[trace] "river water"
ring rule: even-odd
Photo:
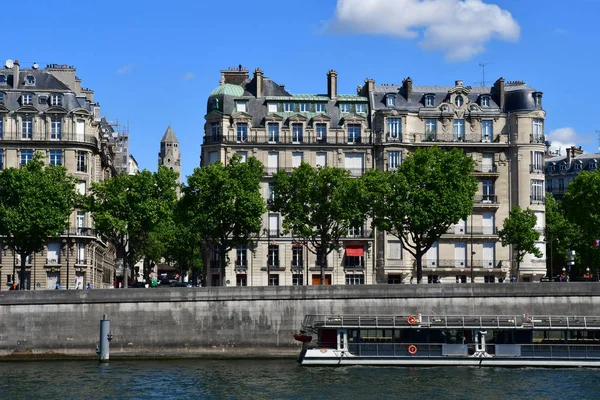
[[[102,365],[92,361],[72,361],[0,362],[0,399],[267,399],[480,399],[600,399],[600,371],[592,369],[511,369],[464,367],[418,368],[390,367],[302,367],[293,360],[177,360],[173,361],[115,361]]]

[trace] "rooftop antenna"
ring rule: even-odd
[[[483,87],[488,85],[485,79],[485,67],[490,64],[493,64],[493,62],[479,62],[479,67],[482,68],[482,81],[478,82],[474,82],[477,84],[481,84],[479,85]]]

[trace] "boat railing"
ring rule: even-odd
[[[525,314],[519,315],[489,316],[456,316],[420,315],[383,316],[351,316],[329,315],[306,315],[302,325],[303,330],[316,330],[324,328],[411,328],[420,329],[424,328],[443,329],[511,329],[566,330],[600,330],[600,317],[592,316],[542,316]]]
[[[476,350],[476,344],[469,344],[423,343],[348,343],[348,351],[353,355],[359,356],[380,357],[467,357],[474,354]],[[486,352],[494,357],[499,358],[506,357],[515,358],[542,358],[555,359],[592,358],[596,359],[600,358],[600,343],[596,345],[584,344],[515,344],[511,345],[501,344],[486,344]],[[314,343],[311,347],[334,350],[330,344],[320,343]],[[506,351],[507,346],[511,351]]]

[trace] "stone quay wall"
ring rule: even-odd
[[[583,316],[600,315],[600,283],[518,283],[514,284],[482,284],[326,286],[275,287],[187,288],[50,291],[5,291],[0,293],[0,359],[96,357],[100,321],[105,314],[111,321],[111,357],[290,357],[298,354],[301,345],[293,339],[306,314],[363,315],[413,315],[418,313],[445,315],[578,315]]]

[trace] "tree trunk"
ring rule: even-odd
[[[319,264],[320,270],[320,285],[325,285],[325,269],[326,257],[323,250],[321,249],[317,250],[318,255],[317,259]]]
[[[515,282],[519,282],[520,280],[520,260],[517,260],[517,267],[516,271]]]
[[[26,264],[26,256],[28,256],[24,253],[20,253],[20,258],[21,268],[19,280],[20,280],[19,285],[19,289],[21,290],[25,290],[24,284],[25,285]]]
[[[226,252],[222,250],[219,251],[220,259],[220,284],[221,282],[220,286],[225,286],[226,284],[226,269],[227,263],[226,256]],[[219,247],[222,248],[222,246]]]
[[[417,282],[419,285],[422,281],[423,276],[422,261],[422,256],[424,255],[419,252],[417,252],[416,255],[416,260],[417,278]]]

